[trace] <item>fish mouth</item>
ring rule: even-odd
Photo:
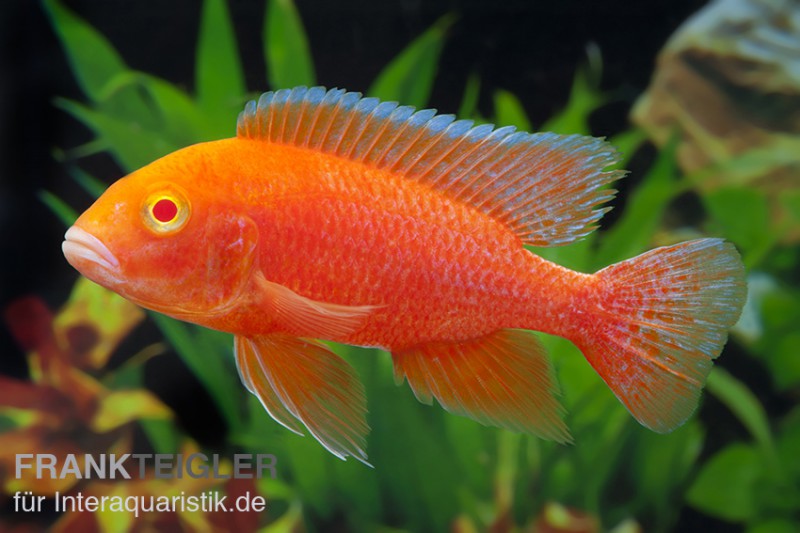
[[[62,250],[68,262],[83,274],[96,281],[114,281],[118,280],[119,261],[109,249],[99,239],[88,232],[76,226],[72,226],[66,232],[62,246]]]

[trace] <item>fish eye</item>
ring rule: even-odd
[[[151,211],[153,218],[160,223],[167,224],[175,220],[178,214],[178,205],[170,198],[159,198],[153,205]]]
[[[148,196],[143,206],[142,212],[142,216],[146,226],[157,234],[166,235],[173,233],[181,229],[185,225],[189,218],[190,212],[190,206],[183,196],[175,191],[161,191]]]

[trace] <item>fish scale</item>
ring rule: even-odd
[[[156,161],[112,185],[68,230],[63,247],[67,259],[85,276],[152,310],[233,334],[236,362],[241,380],[277,422],[294,432],[307,431],[335,456],[366,461],[367,414],[365,392],[353,369],[318,339],[390,350],[397,382],[407,381],[417,398],[478,422],[565,443],[571,441],[551,361],[532,330],[559,335],[573,342],[638,422],[658,432],[670,432],[694,412],[707,376],[743,306],[746,292],[743,266],[734,246],[719,239],[700,239],[650,251],[589,275],[572,271],[530,253],[523,245],[552,246],[574,242],[594,230],[615,192],[609,186],[625,173],[609,167],[619,159],[611,144],[586,136],[518,132],[512,127],[496,128],[335,89],[298,87],[264,94],[239,114],[237,137],[186,147]]]
[[[357,334],[340,340],[350,343],[392,347],[415,344],[424,340],[470,338],[476,335],[475,324],[492,320],[486,327],[493,330],[500,327],[504,318],[509,326],[518,314],[513,297],[522,302],[522,287],[512,290],[513,285],[520,285],[519,265],[510,265],[498,249],[514,247],[518,241],[502,229],[506,242],[488,237],[500,227],[489,218],[439,197],[420,201],[415,187],[391,187],[378,192],[374,187],[356,194],[337,182],[334,172],[329,168],[325,178],[326,190],[321,201],[299,197],[294,199],[280,218],[269,223],[282,229],[266,238],[263,249],[267,251],[261,262],[265,276],[314,299],[325,299],[347,305],[386,305],[374,324],[370,318]],[[432,314],[454,314],[453,308],[468,313],[462,322],[472,325],[464,331],[446,330]],[[404,317],[413,327],[386,328],[395,317]],[[466,229],[475,229],[487,238],[480,244]],[[284,250],[283,259],[268,252],[274,249]],[[326,274],[341,276],[337,279],[317,273],[323,267]],[[475,305],[476,294],[483,294],[481,305]],[[340,179],[353,184],[346,172]],[[445,213],[444,217],[431,217],[431,213]],[[518,255],[522,260],[530,259],[526,253]],[[388,246],[389,236],[397,242]],[[319,192],[318,184],[309,188]],[[376,263],[375,255],[385,260]],[[398,217],[406,222],[398,225]],[[285,257],[296,258],[287,263]],[[362,283],[369,276],[370,284]]]

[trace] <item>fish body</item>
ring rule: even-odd
[[[187,147],[150,164],[114,184],[68,231],[63,249],[69,261],[86,276],[147,308],[235,335],[236,360],[242,380],[277,421],[296,433],[306,428],[333,454],[365,460],[366,410],[363,390],[351,368],[315,338],[392,351],[396,377],[407,380],[418,398],[482,422],[564,442],[570,440],[550,363],[530,329],[566,337],[574,342],[637,419],[656,431],[670,431],[692,414],[707,374],[744,302],[743,268],[734,247],[717,239],[703,239],[653,251],[590,275],[571,271],[527,251],[523,244],[544,246],[568,243],[590,233],[605,210],[600,206],[614,194],[607,186],[622,174],[606,168],[616,160],[613,148],[599,139],[498,129],[335,90],[297,88],[263,95],[240,115],[236,137]]]

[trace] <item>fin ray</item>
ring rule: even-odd
[[[236,360],[243,383],[260,401],[272,418],[291,431],[300,434],[301,423],[331,453],[342,459],[351,456],[368,465],[366,451],[366,436],[369,430],[366,420],[366,401],[363,387],[349,364],[318,342],[279,334],[251,338],[237,337],[235,341]]]
[[[614,148],[601,139],[583,136],[517,132],[514,127],[474,126],[471,121],[457,120],[451,115],[437,115],[434,109],[419,110],[335,89],[297,87],[263,94],[257,104],[249,103],[239,117],[237,131],[239,137],[302,146],[373,166],[422,183],[505,223],[524,243],[539,246],[567,244],[591,232],[607,209],[600,206],[614,195],[605,186],[623,176],[623,171],[604,170],[618,160]]]
[[[456,343],[432,343],[393,353],[396,381],[407,380],[415,395],[421,402],[431,404],[433,397],[449,412],[471,418],[483,424],[531,434],[560,442],[569,442],[571,438],[563,420],[563,410],[556,398],[558,390],[549,361],[541,345],[533,334],[519,330],[501,330],[480,338]]]
[[[260,272],[255,279],[261,291],[261,297],[274,316],[291,333],[298,336],[315,337],[333,339],[349,334],[361,327],[364,321],[378,306],[350,306],[317,301],[305,297],[280,284],[268,281]]]
[[[586,339],[575,341],[589,361],[616,395],[640,423],[657,432],[670,432],[685,422],[697,407],[703,385],[727,338],[727,331],[736,322],[746,297],[743,266],[735,248],[719,239],[701,239],[667,247],[662,247],[597,272],[601,290],[596,328]]]
[[[296,434],[303,435],[301,426],[294,417],[284,406],[265,377],[263,369],[259,363],[253,347],[248,340],[237,336],[234,340],[234,350],[237,368],[241,380],[250,393],[256,396],[270,416],[281,425]]]

